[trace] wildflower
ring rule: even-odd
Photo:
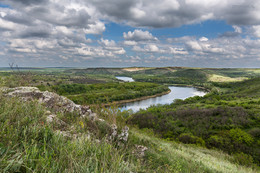
[[[84,124],[81,120],[79,123],[82,128],[84,128]]]

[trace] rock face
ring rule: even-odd
[[[59,96],[58,94],[51,92],[46,91],[42,92],[37,88],[35,87],[18,87],[16,88],[7,88],[3,90],[6,95],[12,97],[19,97],[22,99],[26,101],[31,100],[37,100],[41,103],[45,104],[47,108],[49,108],[55,112],[65,112],[63,113],[70,112],[77,112],[80,116],[84,117],[88,116],[92,118],[93,120],[96,116],[96,114],[91,111],[89,107],[90,106],[84,106],[75,104],[74,102],[67,98],[63,96]]]

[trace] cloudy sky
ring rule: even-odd
[[[111,67],[134,66],[177,66],[200,67],[260,67],[260,0],[254,0],[137,0],[0,0],[0,67],[6,66],[10,63],[14,63],[20,66],[32,66],[41,67],[45,66],[76,67]]]

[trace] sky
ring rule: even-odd
[[[136,66],[141,67],[145,66],[150,67],[179,66],[192,67],[231,67],[260,68],[260,0],[254,0],[137,0],[11,0],[0,0],[0,67],[7,67],[13,63],[21,67],[129,67]]]

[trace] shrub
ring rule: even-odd
[[[219,148],[217,147],[223,146],[224,142],[224,139],[221,137],[217,135],[214,135],[210,137],[207,141],[207,142],[210,147],[214,147]]]
[[[191,134],[187,133],[183,133],[178,137],[179,141],[180,141],[186,144],[195,144],[199,146],[205,146],[205,142],[202,138],[194,136]]]
[[[250,132],[247,132],[251,135],[256,138],[260,138],[260,128],[254,128],[248,131]]]
[[[231,129],[229,132],[229,136],[230,134],[231,139],[233,139],[233,141],[239,144],[245,143],[244,144],[250,145],[252,144],[254,140],[253,137],[242,130],[238,128],[234,129]]]
[[[241,165],[250,166],[254,166],[254,161],[252,157],[252,156],[246,154],[242,152],[241,153],[237,153],[233,155],[234,161],[236,163]]]

